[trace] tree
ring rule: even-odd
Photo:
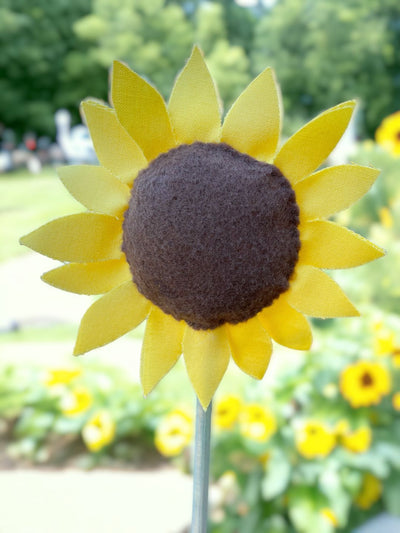
[[[286,109],[289,113],[310,116],[343,100],[359,97],[364,107],[365,126],[371,134],[385,115],[400,107],[399,84],[400,59],[397,53],[400,39],[400,5],[394,0],[288,0],[281,0],[258,22],[252,56],[254,71],[258,72],[268,63],[276,69],[283,91]]]
[[[181,6],[173,3],[165,4],[164,0],[95,0],[93,6],[93,12],[80,20],[73,26],[77,34],[81,39],[86,39],[90,44],[90,59],[104,67],[109,67],[114,59],[122,60],[137,72],[143,75],[153,82],[165,97],[169,94],[176,74],[182,67],[192,48],[193,36],[192,26]]]
[[[95,93],[99,96],[106,94],[107,73],[105,69],[87,60],[86,45],[74,33],[72,29],[73,22],[90,11],[91,0],[59,0],[53,3],[46,0],[2,0],[0,11],[0,117],[5,126],[13,128],[21,135],[28,130],[32,130],[39,134],[54,134],[54,111],[60,107],[68,107],[78,119],[78,102],[88,94]]]

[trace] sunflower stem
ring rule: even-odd
[[[212,404],[210,404],[205,412],[197,398],[196,411],[195,444],[193,466],[193,497],[191,533],[207,533],[208,513],[209,466],[210,464],[210,449]]]

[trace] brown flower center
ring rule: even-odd
[[[142,294],[166,313],[185,321],[195,329],[213,329],[226,322],[235,324],[244,321],[254,316],[287,289],[297,260],[300,244],[298,228],[299,214],[294,192],[288,181],[275,166],[258,161],[224,144],[194,143],[175,148],[153,160],[136,178],[123,226],[123,247],[135,283]]]
[[[370,373],[366,371],[361,377],[361,383],[363,387],[367,387],[371,386],[374,382],[373,378]]]

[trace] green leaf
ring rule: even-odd
[[[278,449],[273,451],[268,461],[266,468],[266,473],[262,481],[261,487],[262,495],[265,500],[271,500],[283,492],[287,487],[290,479],[291,467],[284,453]]]
[[[289,493],[289,516],[299,533],[308,533],[312,532],[325,533],[334,533],[333,525],[327,520],[321,512],[321,509],[328,506],[326,498],[314,487],[298,486],[291,489]]]

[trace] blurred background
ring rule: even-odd
[[[274,67],[282,89],[285,112],[283,136],[287,137],[317,113],[346,99],[358,98],[357,114],[329,163],[353,162],[382,169],[377,183],[361,201],[334,218],[387,250],[387,257],[357,269],[332,273],[362,313],[361,319],[313,320],[314,344],[310,353],[299,353],[276,346],[271,367],[260,384],[230,368],[214,401],[210,533],[314,533],[399,531],[400,497],[400,280],[398,272],[400,257],[400,7],[398,0],[67,0],[0,0],[0,531],[7,533],[99,532],[182,533],[189,523],[191,510],[191,445],[193,434],[194,399],[183,365],[179,364],[145,401],[137,381],[142,328],[78,360],[71,355],[79,321],[92,298],[60,292],[42,283],[39,276],[55,263],[18,245],[18,238],[53,218],[79,211],[82,207],[64,190],[56,175],[56,165],[97,162],[90,139],[79,113],[79,102],[89,95],[107,101],[109,69],[113,59],[120,59],[153,83],[167,99],[175,78],[196,43],[200,45],[219,88],[225,112],[248,83],[268,65]]]

